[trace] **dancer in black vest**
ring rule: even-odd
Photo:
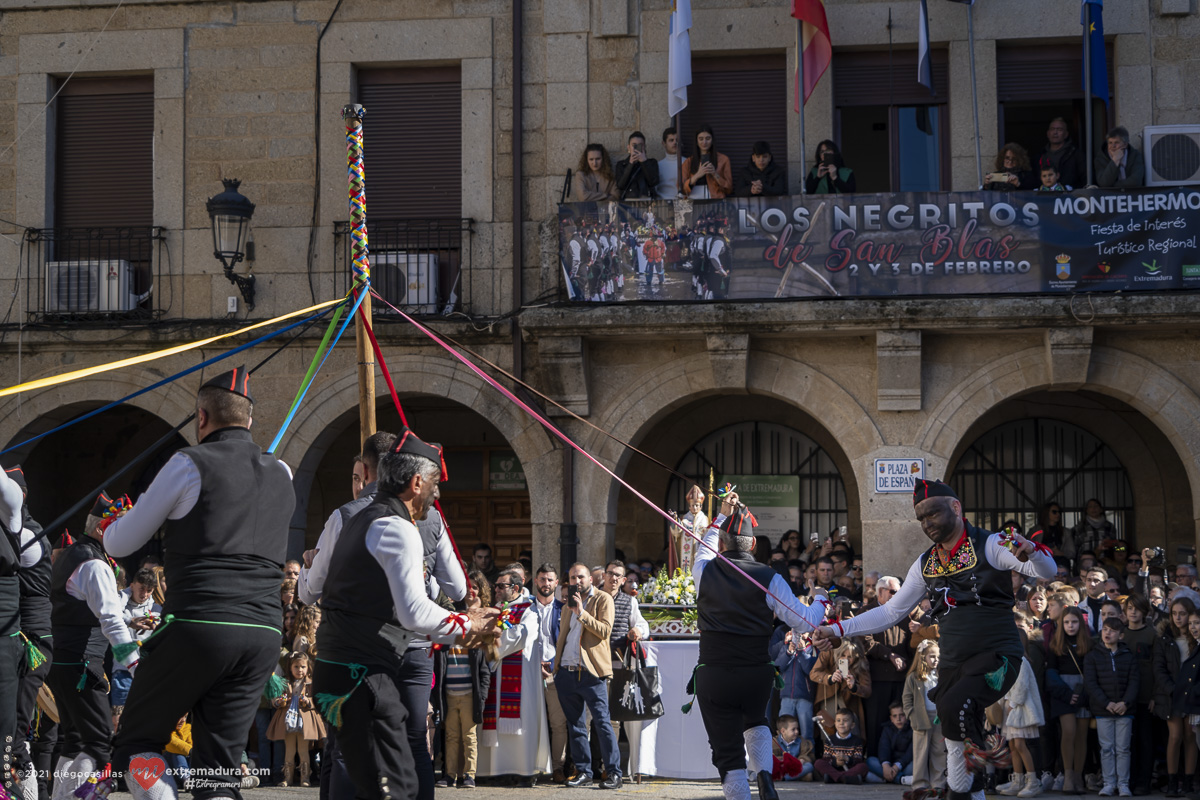
[[[420,535],[412,520],[422,520],[438,496],[438,484],[445,473],[440,448],[427,444],[406,428],[397,438],[392,451],[379,462],[378,491],[372,503],[353,518],[338,538],[324,585],[322,622],[317,636],[321,646],[314,673],[314,690],[323,714],[334,727],[358,798],[413,798],[419,789],[406,727],[407,712],[397,684],[402,660],[412,637],[479,645],[494,634],[495,610],[475,610],[462,614],[450,614],[429,599],[422,567]]]
[[[328,519],[315,549],[305,553],[306,568],[302,569],[298,586],[300,599],[306,603],[315,603],[322,595],[331,559],[341,532],[352,518],[371,503],[377,494],[379,461],[390,450],[396,438],[394,434],[379,431],[365,441],[361,457],[367,482],[356,499],[340,507]],[[425,710],[429,704],[433,664],[428,640],[412,640],[403,658],[397,679],[402,701],[409,713],[407,725],[409,740],[419,784],[418,800],[431,800],[434,790],[433,763],[424,744],[427,735]],[[441,515],[431,507],[424,518],[415,522],[421,539],[423,569],[430,599],[435,599],[443,591],[459,610],[464,609],[467,588],[465,574],[455,555]],[[333,800],[346,800],[342,791],[329,792],[323,779],[322,788]],[[336,729],[331,729],[330,739],[336,743]],[[340,759],[340,748],[334,755]]]
[[[0,755],[3,759],[0,763],[0,784],[9,795],[20,790],[10,766],[13,757],[19,687],[19,663],[24,651],[20,635],[21,620],[20,609],[19,553],[22,518],[23,494],[18,484],[8,474],[0,473]]]
[[[18,773],[23,800],[35,800],[38,796],[38,775],[34,769],[32,753],[26,737],[36,711],[36,696],[49,671],[52,655],[51,606],[50,597],[51,571],[51,546],[45,537],[38,538],[43,528],[32,517],[28,509],[26,482],[22,468],[18,465],[4,470],[5,476],[13,481],[21,490],[20,570],[18,574],[20,593],[21,638],[25,647],[25,656],[20,661],[14,744],[12,762]]]
[[[705,547],[698,548],[692,572],[697,594],[700,632],[699,661],[692,681],[726,800],[749,800],[749,779],[757,782],[760,800],[777,800],[772,778],[772,735],[766,716],[776,675],[768,651],[776,615],[790,626],[813,631],[824,617],[824,605],[805,606],[797,600],[782,576],[753,558],[754,541],[753,528],[757,523],[748,510],[739,504],[736,493],[729,493],[723,500],[721,513],[703,537]],[[769,595],[747,578],[746,574],[768,589]],[[730,561],[715,558],[716,548]]]
[[[929,594],[934,618],[940,626],[941,655],[937,688],[931,693],[946,741],[949,796],[952,800],[983,800],[982,781],[968,771],[964,753],[977,763],[993,758],[1002,746],[984,751],[983,725],[985,708],[1003,697],[1017,680],[1024,651],[1011,613],[1014,602],[1010,570],[1035,578],[1052,579],[1057,569],[1049,550],[1014,533],[990,533],[964,521],[961,503],[948,485],[938,481],[917,480],[914,490],[915,516],[933,545],[912,563],[901,588],[887,603],[832,627],[823,627],[813,636],[821,650],[832,647],[838,637],[873,634],[896,625]]]
[[[114,502],[102,492],[86,521],[84,536],[57,556],[51,572],[51,616],[53,635],[53,662],[45,680],[55,697],[65,741],[55,768],[53,800],[62,800],[109,762],[112,720],[104,662],[110,643],[121,655],[114,658],[134,672],[138,665],[138,652],[123,618],[124,603],[119,596],[115,577],[116,565],[107,558],[101,541],[103,535],[102,516],[111,513]]]
[[[114,744],[113,769],[123,772],[161,767],[161,750],[181,716],[192,713],[191,790],[197,799],[218,796],[240,798],[241,756],[263,689],[278,660],[281,614],[279,587],[295,499],[288,467],[254,443],[250,431],[253,403],[244,366],[205,382],[197,395],[197,445],[180,450],[165,464],[133,509],[110,524],[104,539],[113,556],[132,555],[166,524],[164,570],[168,588],[161,626],[141,647],[145,663],[133,682]],[[176,797],[175,780],[165,774],[147,788],[135,779],[126,781],[135,800],[156,800]]]

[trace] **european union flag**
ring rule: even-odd
[[[1090,78],[1088,72],[1088,63],[1085,57],[1082,80],[1082,86],[1086,92],[1089,87],[1092,96],[1100,99],[1107,104],[1109,97],[1109,90],[1106,53],[1102,18],[1103,0],[1082,0],[1081,15],[1081,23],[1084,27],[1085,46],[1090,45]]]

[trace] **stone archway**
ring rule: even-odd
[[[1086,381],[1076,388],[1117,399],[1137,411],[1160,432],[1174,449],[1186,476],[1192,499],[1193,538],[1198,533],[1196,520],[1200,520],[1200,397],[1166,369],[1140,356],[1110,347],[1094,347],[1091,352]],[[1043,390],[1053,390],[1044,348],[1029,348],[987,364],[962,382],[933,409],[917,439],[917,447],[938,455],[949,463],[971,435],[972,427],[1004,402]]]
[[[557,560],[556,554],[536,553],[538,542],[552,541],[557,536],[561,513],[560,456],[549,436],[538,422],[509,402],[470,370],[454,361],[436,356],[408,354],[390,356],[388,362],[394,376],[403,376],[401,403],[407,396],[423,396],[443,399],[471,410],[494,425],[514,451],[524,468],[529,490],[535,559]],[[346,425],[338,421],[358,406],[357,376],[348,372],[321,386],[305,403],[303,416],[280,444],[280,457],[294,467],[297,502],[289,540],[289,555],[299,555],[308,525],[307,512],[314,476],[324,456]],[[392,407],[386,394],[379,398],[380,407]],[[419,420],[410,420],[419,433]]]
[[[779,354],[751,349],[748,353],[744,385],[721,385],[703,356],[685,356],[638,376],[631,384],[620,389],[620,399],[596,418],[597,426],[638,447],[654,429],[693,404],[710,398],[746,395],[769,399],[795,410],[808,426],[805,430],[828,451],[842,474],[851,508],[852,530],[860,508],[861,478],[852,465],[885,444],[875,421],[859,401],[833,378],[803,362]],[[575,508],[579,525],[580,557],[594,561],[607,557],[614,535],[622,487],[608,475],[595,468],[577,471]],[[634,455],[621,445],[593,430],[579,439],[582,447],[621,476],[626,473]]]

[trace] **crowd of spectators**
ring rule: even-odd
[[[786,166],[775,161],[768,141],[757,141],[747,164],[735,167],[724,153],[718,151],[713,127],[704,124],[697,131],[690,151],[679,161],[677,132],[673,126],[662,132],[663,159],[648,156],[645,134],[636,130],[628,137],[626,157],[614,163],[605,147],[597,143],[588,144],[575,170],[568,199],[572,202],[689,198],[698,199],[784,195],[788,193]],[[1128,129],[1118,126],[1108,132],[1103,149],[1094,156],[1092,182],[1088,185],[1086,155],[1071,138],[1066,120],[1057,116],[1048,124],[1046,145],[1035,162],[1023,145],[1010,141],[998,152],[981,188],[993,191],[1045,191],[1068,192],[1086,185],[1102,188],[1138,188],[1145,184],[1145,162],[1142,153],[1131,145]],[[803,179],[806,194],[843,194],[858,191],[855,172],[846,166],[836,142],[823,139],[815,149],[813,165]]]

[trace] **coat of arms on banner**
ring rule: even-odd
[[[1059,280],[1067,280],[1070,276],[1071,272],[1070,267],[1070,256],[1066,254],[1061,254],[1056,256],[1057,268],[1057,276]]]

